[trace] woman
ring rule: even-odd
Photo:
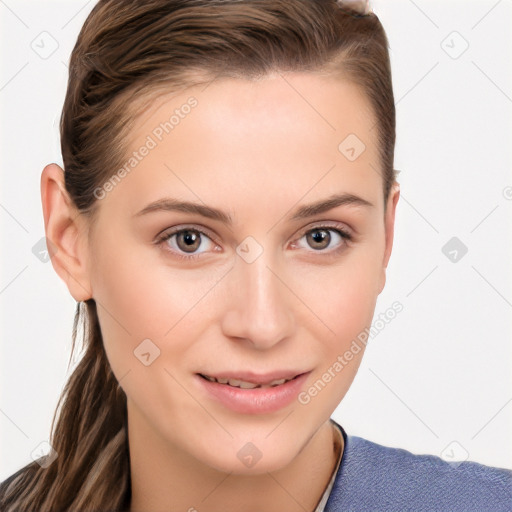
[[[471,462],[452,465],[435,456],[413,454],[349,435],[330,417],[354,380],[366,346],[360,335],[370,326],[392,249],[395,212],[400,193],[393,166],[395,135],[395,112],[386,35],[376,15],[351,3],[331,0],[150,0],[108,0],[98,2],[85,22],[71,57],[69,82],[60,125],[64,170],[52,163],[42,171],[41,190],[46,235],[53,266],[77,302],[73,341],[83,319],[86,351],[65,389],[51,438],[52,452],[12,475],[0,488],[0,510],[75,511],[172,511],[503,510],[510,509],[512,472]]]

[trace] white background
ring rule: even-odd
[[[512,243],[512,147],[511,0],[399,0],[376,0],[371,3],[389,36],[397,116],[396,168],[400,170],[401,196],[397,212],[395,243],[389,267],[387,286],[377,302],[376,317],[398,299],[405,309],[370,342],[354,384],[333,416],[348,432],[385,445],[457,459],[466,458],[490,465],[512,468],[512,341]],[[54,409],[67,378],[75,303],[49,262],[42,263],[31,250],[44,235],[40,193],[40,172],[48,162],[62,163],[57,128],[65,93],[68,58],[83,23],[95,1],[29,2],[6,0],[0,2],[1,36],[0,102],[1,106],[1,164],[0,215],[1,239],[0,312],[1,316],[0,481],[32,460],[30,454],[49,435]],[[441,250],[454,235],[467,247],[468,253],[454,263]],[[50,50],[52,37],[59,46],[53,54],[43,59],[34,49],[43,39]]]

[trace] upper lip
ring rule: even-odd
[[[200,372],[200,375],[204,375],[218,379],[238,380],[262,385],[278,380],[286,379],[287,380],[292,379],[304,373],[309,373],[304,371],[286,370],[277,370],[264,374],[260,374],[248,371],[237,371],[215,372],[210,373],[208,372]]]

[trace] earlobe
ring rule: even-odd
[[[381,276],[378,293],[380,294],[384,288],[386,280],[386,271],[391,254],[394,237],[394,231],[396,208],[400,195],[400,186],[398,182],[395,182],[392,186],[389,194],[385,219],[385,248],[381,272]]]
[[[87,268],[87,234],[84,221],[78,210],[73,204],[65,188],[64,179],[64,170],[56,164],[49,164],[43,170],[41,176],[41,196],[46,240],[53,267],[61,279],[65,282],[70,293],[76,301],[83,301],[92,297]]]

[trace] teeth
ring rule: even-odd
[[[216,378],[205,375],[204,376],[206,379],[212,382],[217,382],[223,384],[227,384],[234,387],[238,387],[242,389],[249,389],[273,387],[281,385],[288,381],[293,379],[278,379],[273,381],[268,384],[264,385],[260,385],[255,383],[244,381],[236,379]]]
[[[230,386],[237,387],[244,389],[253,389],[258,387],[262,387],[257,384],[236,379],[218,379],[217,378],[218,382],[225,384],[226,383],[230,385]],[[227,382],[222,382],[222,381],[226,381]]]
[[[239,384],[232,384],[230,380],[229,385],[236,386],[237,386],[243,389],[253,389],[259,387],[259,385],[252,383],[241,381],[233,381],[235,382],[239,382]]]

